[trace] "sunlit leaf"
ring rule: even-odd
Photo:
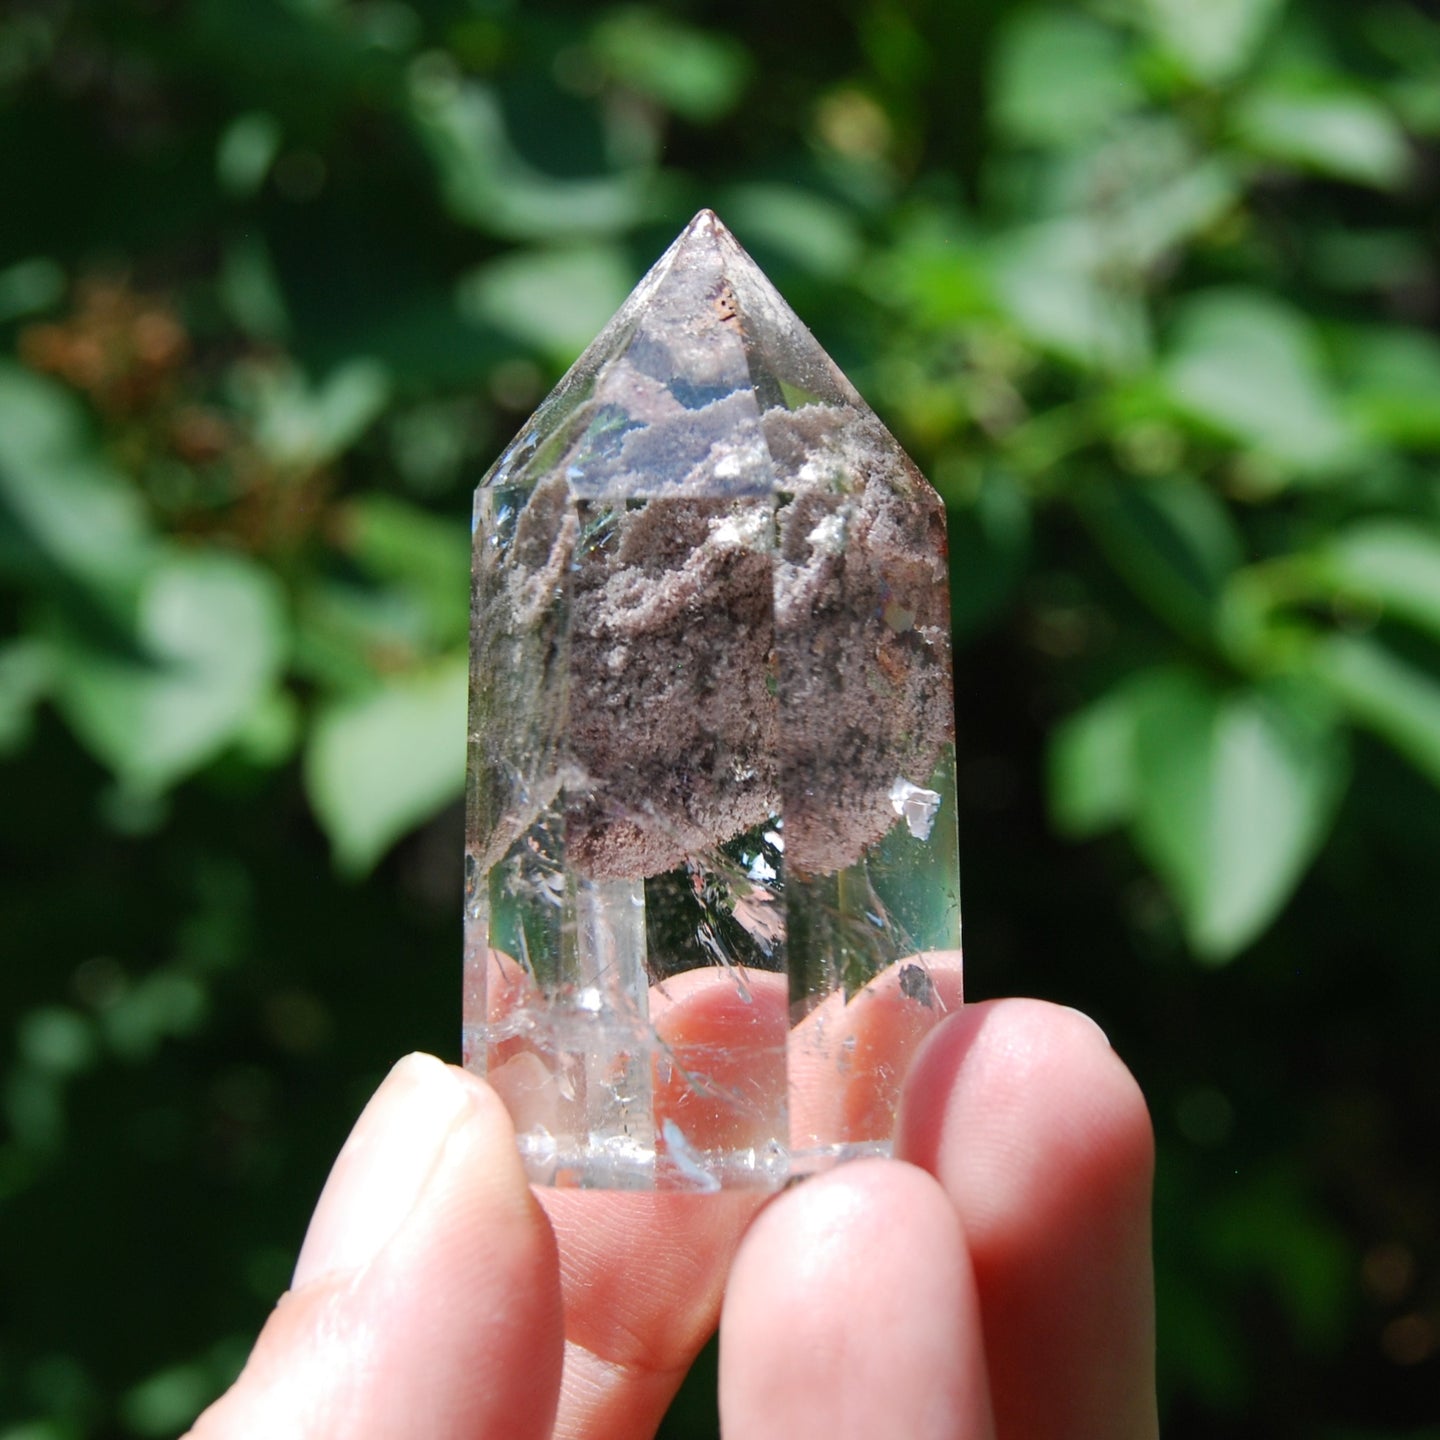
[[[623,301],[637,278],[624,252],[615,246],[593,245],[511,253],[466,276],[457,293],[462,315],[500,330],[561,365],[568,365],[600,330]]]
[[[262,111],[252,111],[236,116],[226,127],[220,138],[216,155],[217,178],[227,191],[238,198],[246,198],[255,193],[263,183],[278,152],[282,138],[281,126],[274,116]]]
[[[1237,76],[1250,64],[1279,12],[1284,8],[1285,0],[1174,0],[1138,0],[1139,13],[1153,37],[1162,45],[1172,60],[1193,78],[1205,84],[1221,84]]]
[[[478,408],[472,400],[431,399],[391,413],[387,418],[387,437],[397,470],[409,489],[421,494],[435,494],[449,491],[458,478],[472,446],[479,442]]]
[[[1119,32],[1078,12],[1033,9],[1020,12],[1003,30],[994,65],[991,98],[991,116],[1003,134],[1018,142],[1045,145],[1065,145],[1082,142],[1139,103],[1143,96]]]
[[[448,521],[391,496],[373,495],[360,498],[343,509],[337,523],[338,536],[349,554],[374,579],[401,587],[418,598],[431,622],[433,639],[438,646],[463,642],[468,632],[470,539],[467,528],[458,520]]]
[[[1180,312],[1162,372],[1162,385],[1180,411],[1196,421],[1299,472],[1330,473],[1355,462],[1359,449],[1356,437],[1339,417],[1342,407],[1322,367],[1317,343],[1306,319],[1281,302],[1257,291],[1215,289],[1190,300]]]
[[[1165,683],[1148,685],[1136,714],[1137,783],[1134,834],[1139,847],[1163,878],[1179,907],[1192,946],[1203,959],[1226,960],[1259,935],[1278,914],[1325,837],[1348,773],[1346,753],[1327,710],[1307,694],[1280,685],[1229,693],[1216,690],[1193,674],[1176,670]]]
[[[1149,323],[1144,307],[1134,289],[1112,283],[1105,273],[1105,255],[1091,226],[1080,220],[1061,220],[1032,227],[1005,237],[994,246],[993,268],[995,288],[1000,303],[1023,332],[1041,346],[1084,368],[1105,371],[1129,371],[1139,366],[1149,352]]]
[[[285,338],[292,328],[289,310],[270,254],[262,236],[253,230],[245,230],[229,236],[223,245],[218,283],[219,297],[232,320],[247,334],[262,340],[275,341]]]
[[[1371,638],[1340,634],[1319,643],[1309,661],[1313,674],[1328,688],[1353,719],[1388,742],[1436,785],[1440,785],[1440,681],[1397,657],[1389,648]]]
[[[1134,192],[1121,214],[1099,221],[1102,231],[1112,231],[1115,253],[1131,265],[1148,272],[1221,220],[1233,209],[1241,193],[1241,180],[1226,157],[1210,156],[1180,167]]]
[[[1378,607],[1384,616],[1411,623],[1440,638],[1440,532],[1417,521],[1398,518],[1381,518],[1352,525],[1340,531],[1315,560],[1324,580],[1343,595]]]
[[[141,591],[132,649],[125,650],[65,619],[57,622],[55,653],[56,697],[68,721],[87,746],[124,781],[145,792],[163,789],[213,758],[243,725],[277,679],[284,656],[286,623],[282,596],[271,574],[233,553],[178,553],[168,554],[148,576]]]
[[[476,83],[422,72],[412,80],[414,127],[437,169],[445,204],[456,218],[492,234],[514,239],[570,240],[577,236],[614,235],[626,229],[647,212],[655,187],[649,171],[639,168],[572,179],[546,175],[521,158],[510,141],[501,108],[493,92]]]
[[[239,756],[258,768],[274,769],[289,761],[298,749],[303,721],[299,703],[291,690],[276,687],[265,695],[234,734],[230,742]]]
[[[1440,340],[1422,329],[1373,328],[1348,335],[1342,347],[1342,362],[1349,384],[1348,409],[1357,426],[1375,439],[1403,446],[1440,451]]]
[[[200,1362],[191,1362],[168,1367],[133,1386],[121,1397],[119,1409],[129,1433],[141,1437],[162,1437],[183,1430],[216,1395],[218,1387],[211,1368]]]
[[[47,692],[52,682],[53,664],[49,646],[38,637],[28,636],[0,645],[0,757],[22,748],[29,738],[34,708]]]
[[[1079,839],[1099,834],[1129,820],[1134,810],[1137,789],[1136,716],[1139,692],[1133,683],[1116,688],[1082,710],[1066,718],[1051,736],[1048,757],[1048,791],[1050,810],[1057,828],[1065,834]]]
[[[974,228],[950,207],[917,206],[914,212],[903,217],[891,244],[860,271],[857,282],[880,302],[918,323],[947,331],[955,322],[991,311],[991,281],[981,242]]]
[[[283,466],[307,469],[326,464],[350,447],[382,411],[390,395],[390,379],[384,368],[372,360],[357,358],[344,362],[320,383],[312,385],[293,368],[261,369],[252,372],[251,391],[256,412],[256,438],[270,458]]]
[[[28,1011],[21,1019],[16,1030],[17,1051],[23,1063],[35,1069],[58,1076],[78,1074],[92,1068],[97,1058],[97,1047],[94,1026],[88,1017],[68,1007],[49,1005]]]
[[[1239,141],[1252,153],[1333,178],[1386,189],[1402,186],[1412,169],[1410,146],[1402,129],[1389,108],[1362,92],[1315,92],[1268,89],[1251,94],[1238,109],[1235,119]]]
[[[1068,152],[1045,168],[1046,184],[1037,197],[1041,208],[1067,217],[1065,233],[1075,257],[1114,287],[1147,288],[1155,272],[1177,249],[1223,220],[1238,202],[1243,187],[1241,175],[1228,156],[1198,148],[1193,133],[1174,116],[1146,112],[1124,117],[1091,144]]]
[[[313,577],[297,593],[293,666],[297,674],[327,690],[348,695],[373,689],[387,675],[412,668],[433,649],[436,636],[434,621],[424,597],[400,586],[364,584],[350,579]]]
[[[94,442],[89,421],[78,402],[56,384],[0,360],[0,572],[42,583],[67,582],[110,607],[127,602],[154,552],[154,540],[137,493],[102,457]]]
[[[750,246],[765,246],[815,274],[833,279],[849,276],[862,254],[862,241],[852,216],[839,206],[816,193],[789,186],[753,183],[728,186],[722,193],[718,206],[726,223]]]
[[[361,696],[336,702],[320,712],[313,727],[305,759],[305,781],[312,805],[331,843],[337,866],[346,873],[361,874],[373,866],[397,839],[460,796],[463,787],[468,663],[460,654],[426,671],[397,677],[382,688]]]
[[[597,59],[615,79],[688,119],[705,123],[719,118],[739,102],[751,69],[747,51],[729,35],[699,30],[656,8],[633,6],[608,12],[596,27],[591,40]]]

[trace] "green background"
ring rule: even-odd
[[[354,1112],[396,1055],[457,1049],[462,756],[469,491],[502,445],[696,207],[717,208],[940,488],[951,508],[969,992],[1048,995],[1094,1013],[1143,1084],[1156,1122],[1161,1401],[1168,1436],[1440,1436],[1440,207],[1440,22],[1410,0],[1141,0],[570,5],[467,0],[13,0],[0,16],[0,1438],[34,1440],[171,1434],[228,1381],[287,1275],[311,1203]],[[690,1385],[665,1433],[714,1434],[710,1377]]]

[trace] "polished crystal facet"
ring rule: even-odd
[[[774,1185],[848,1155],[887,1152],[904,1066],[926,1032],[960,1001],[959,916],[945,522],[940,499],[719,219],[703,210],[657,263],[476,490],[467,834],[465,1054],[507,1102],[531,1179],[545,1184],[693,1190]]]

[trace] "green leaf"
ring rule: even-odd
[[[266,695],[234,734],[231,742],[237,755],[250,764],[260,769],[275,769],[289,761],[298,750],[303,722],[299,703],[290,689],[274,688]]]
[[[816,193],[793,186],[760,183],[727,186],[718,204],[727,224],[745,238],[747,245],[763,245],[816,275],[835,281],[848,276],[859,266],[863,245],[853,218],[846,210]]]
[[[1415,625],[1440,639],[1440,533],[1415,521],[1398,518],[1381,518],[1353,525],[1339,532],[1315,560],[1320,580],[1345,596],[1380,608],[1384,616]]]
[[[1422,330],[1397,328],[1378,328],[1352,333],[1342,345],[1341,359],[1349,385],[1349,412],[1360,430],[1383,442],[1435,451],[1440,450],[1440,340]]]
[[[1192,240],[1219,222],[1235,207],[1242,188],[1239,177],[1226,157],[1191,158],[1168,173],[1155,176],[1150,184],[1135,187],[1126,206],[1096,222],[1105,245],[1136,272],[1148,274]],[[1147,143],[1146,132],[1137,128],[1139,141]]]
[[[730,36],[702,31],[656,9],[637,6],[612,11],[597,26],[591,39],[595,54],[610,75],[633,90],[652,99],[684,118],[703,123],[719,119],[740,102],[751,68],[747,51]]]
[[[426,399],[388,416],[387,436],[397,472],[408,488],[418,494],[441,495],[452,493],[480,435],[476,404],[468,399]]]
[[[400,837],[458,797],[463,792],[468,661],[461,653],[430,669],[390,680],[382,689],[329,705],[315,720],[305,758],[305,784],[316,815],[329,838],[338,869],[356,876],[369,870]]]
[[[1250,65],[1286,0],[1148,0],[1138,0],[1143,21],[1152,36],[1179,67],[1193,79],[1205,85],[1220,85],[1234,78]]]
[[[1234,121],[1239,142],[1253,154],[1324,176],[1382,189],[1396,189],[1405,183],[1412,170],[1411,148],[1403,130],[1389,108],[1362,92],[1312,92],[1271,89],[1252,94],[1236,109]]]
[[[413,592],[398,587],[362,584],[346,579],[313,577],[297,589],[294,671],[326,690],[350,694],[372,690],[384,675],[413,668],[431,649],[435,638],[433,622]]]
[[[152,971],[128,987],[103,1011],[100,1020],[106,1043],[117,1055],[136,1062],[149,1059],[167,1038],[189,1035],[203,1027],[210,1015],[210,999],[204,984],[194,975],[186,972],[177,961]]]
[[[464,642],[468,634],[470,538],[463,524],[443,519],[393,497],[377,494],[357,498],[343,509],[337,522],[342,545],[372,578],[401,587],[415,597],[429,619],[432,637],[438,648]]]
[[[969,321],[992,310],[990,278],[980,240],[964,218],[950,206],[916,204],[913,209],[897,218],[896,233],[890,245],[862,268],[856,279],[875,300],[915,324],[944,331],[948,336],[956,322]]]
[[[161,1437],[185,1429],[214,1397],[218,1389],[213,1376],[202,1364],[193,1362],[171,1366],[134,1385],[120,1397],[119,1411],[130,1434],[142,1437]]]
[[[372,360],[357,357],[337,367],[323,383],[311,386],[299,371],[289,367],[252,369],[249,374],[250,399],[256,413],[256,440],[264,452],[276,464],[304,471],[327,464],[347,450],[382,411],[390,396],[390,380],[383,366]]]
[[[498,329],[560,364],[568,365],[609,320],[628,294],[636,278],[624,253],[616,246],[592,245],[512,253],[487,264],[463,279],[456,295],[462,316]]]
[[[1153,286],[1157,269],[1179,249],[1221,221],[1236,206],[1243,189],[1242,176],[1230,157],[1197,149],[1195,137],[1175,116],[1140,113],[1118,120],[1101,140],[1057,158],[1044,169],[1045,183],[1038,197],[1042,209],[1054,208],[1063,219],[1071,256],[1112,289],[1121,288],[1143,293]]]
[[[508,134],[501,108],[493,91],[474,81],[463,82],[442,68],[413,67],[411,90],[413,124],[438,173],[442,198],[453,217],[497,236],[520,240],[568,240],[578,236],[616,235],[628,229],[652,209],[655,184],[648,169],[638,167],[607,175],[561,178],[540,172],[518,154]]]
[[[223,245],[218,283],[218,294],[227,314],[247,334],[257,339],[269,341],[284,340],[290,333],[291,321],[284,294],[265,240],[257,231],[241,231],[227,237]]]
[[[1400,659],[1380,642],[1365,637],[1338,635],[1317,644],[1309,660],[1314,678],[1325,685],[1354,721],[1375,733],[1408,759],[1436,785],[1440,787],[1440,682]]]
[[[65,290],[65,272],[59,264],[47,257],[35,257],[11,265],[0,271],[0,325],[45,309],[60,302]]]
[[[1232,693],[1219,693],[1192,672],[1175,671],[1147,687],[1136,713],[1137,788],[1133,835],[1140,849],[1164,880],[1180,909],[1190,943],[1200,957],[1214,961],[1228,959],[1258,936],[1281,910],[1326,835],[1348,773],[1347,755],[1327,708],[1296,687],[1275,685]]]
[[[1058,831],[1073,838],[1084,838],[1099,834],[1129,820],[1134,810],[1137,789],[1136,744],[1136,715],[1141,689],[1133,682],[1119,686],[1061,723],[1050,737],[1048,756],[1048,792],[1051,815]]]
[[[282,138],[281,126],[274,116],[261,110],[237,115],[226,127],[218,144],[216,158],[217,177],[223,189],[236,198],[249,198],[261,187],[278,153]]]
[[[1082,368],[1126,372],[1137,368],[1148,355],[1150,343],[1147,314],[1138,294],[1130,287],[1110,283],[1105,266],[1107,255],[1094,229],[1082,219],[1067,219],[1038,224],[1000,237],[994,245],[992,264],[997,300],[1021,330],[1038,344]]]
[[[1289,1331],[1299,1343],[1319,1353],[1332,1353],[1342,1341],[1350,1314],[1355,1256],[1345,1234],[1303,1170],[1273,1160],[1227,1190],[1223,1199],[1207,1214],[1205,1249],[1224,1274],[1248,1275],[1263,1283],[1287,1318]]]
[[[1261,292],[1237,289],[1207,291],[1188,302],[1180,312],[1160,379],[1165,392],[1183,415],[1295,471],[1323,476],[1346,467],[1358,459],[1359,447],[1354,433],[1338,418],[1341,406],[1321,366],[1318,343],[1306,319],[1288,306]]]
[[[1423,283],[1428,272],[1429,258],[1419,233],[1397,227],[1354,229],[1332,222],[1319,221],[1307,226],[1308,269],[1321,287],[1345,294],[1368,295],[1383,291],[1395,291]]]
[[[32,1068],[60,1076],[80,1074],[92,1068],[97,1058],[98,1049],[94,1027],[89,1017],[69,1008],[56,1005],[45,1005],[24,1013],[16,1027],[16,1048],[23,1062]]]
[[[59,386],[14,365],[0,361],[0,570],[32,583],[75,586],[112,613],[124,609],[154,551],[154,541],[140,499],[128,482],[105,462],[94,445],[88,420],[78,401]]]
[[[1211,489],[1190,477],[1176,475],[1138,483],[1117,478],[1098,480],[1075,491],[1077,508],[1092,530],[1111,564],[1166,621],[1187,637],[1206,638],[1210,635],[1225,582],[1243,558],[1242,541],[1227,509]]]
[[[55,622],[56,698],[73,729],[92,752],[136,791],[159,792],[211,760],[246,723],[278,678],[284,654],[285,608],[280,588],[270,573],[241,556],[214,552],[168,554],[148,576],[140,596],[132,651],[109,644],[63,617]]]
[[[1015,141],[1044,146],[1066,146],[1084,142],[1144,100],[1120,35],[1113,29],[1079,13],[1052,10],[1034,10],[1021,13],[1006,26],[1001,39],[991,81],[991,117],[1002,134]]]
[[[0,757],[17,752],[29,741],[33,710],[53,684],[53,660],[48,645],[36,637],[25,637],[0,646]]]

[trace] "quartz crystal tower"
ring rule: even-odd
[[[531,1179],[555,1185],[699,1190],[777,1184],[847,1155],[886,1152],[905,1062],[928,1029],[960,1000],[958,883],[945,523],[940,499],[719,219],[703,210],[662,257],[482,481],[475,498],[466,880],[465,1054],[508,1103]]]

